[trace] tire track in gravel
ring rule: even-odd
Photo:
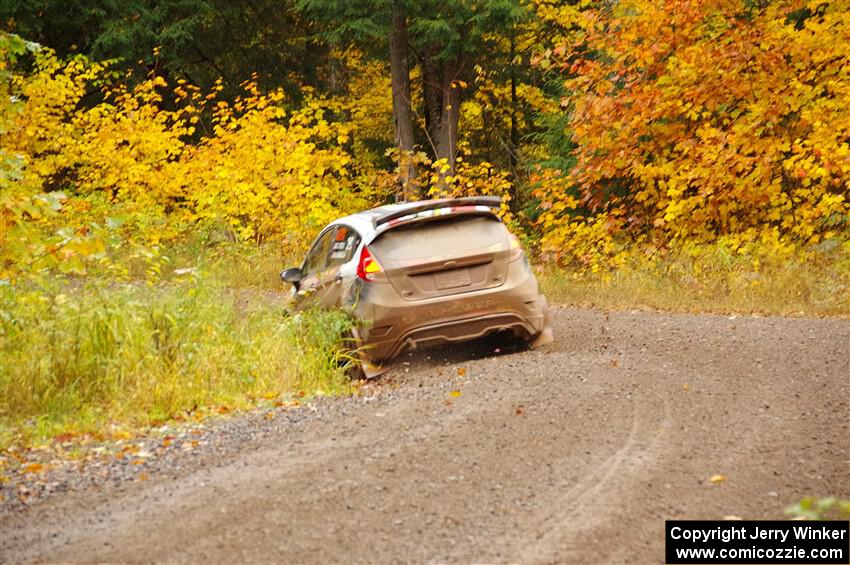
[[[552,505],[556,511],[539,516],[534,528],[538,533],[537,538],[530,544],[526,545],[517,557],[517,562],[551,562],[557,559],[573,562],[590,562],[586,559],[595,559],[601,562],[614,562],[610,555],[597,552],[582,559],[571,559],[569,553],[576,547],[581,536],[607,520],[601,499],[604,495],[619,500],[612,490],[611,480],[622,474],[634,475],[639,468],[656,463],[659,440],[669,430],[671,423],[670,412],[666,404],[663,409],[664,417],[655,432],[649,428],[654,421],[646,408],[634,408],[632,426],[625,443],[600,465],[592,469]],[[619,485],[618,492],[626,487]]]

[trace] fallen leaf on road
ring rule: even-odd
[[[23,473],[39,473],[44,470],[44,466],[39,463],[30,463],[25,465],[23,469]]]
[[[521,405],[520,405],[516,407],[515,414],[518,416],[522,416],[525,414],[524,407]]]
[[[682,386],[682,389],[685,390],[689,390],[689,386],[688,383],[684,383]]]
[[[70,441],[74,439],[75,435],[71,433],[63,433],[54,435],[53,440],[58,443],[64,443]]]
[[[611,367],[616,368],[620,367],[619,366],[619,361],[615,359],[611,361]]]
[[[726,476],[721,474],[717,474],[710,477],[709,481],[714,484],[718,484],[723,482],[726,481]]]
[[[453,390],[450,392],[450,396],[454,398],[457,398],[461,396],[462,394],[463,393],[459,390]]]
[[[462,377],[465,376],[466,372],[466,369],[462,367],[461,367],[457,369],[457,374]]]

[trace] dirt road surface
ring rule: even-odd
[[[496,340],[417,354],[401,362],[370,394],[356,398],[326,401],[256,425],[249,434],[225,427],[216,445],[149,466],[149,479],[88,486],[52,496],[25,509],[6,509],[0,517],[3,561],[216,562],[476,562],[663,563],[664,519],[782,519],[784,507],[808,495],[850,495],[850,325],[847,321],[687,315],[559,309],[555,313],[556,342],[536,351],[512,351]]]

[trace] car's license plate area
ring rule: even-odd
[[[468,286],[471,284],[468,269],[464,268],[460,269],[456,269],[440,272],[434,274],[436,287],[440,290],[444,290]]]

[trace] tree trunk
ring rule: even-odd
[[[517,81],[515,61],[516,53],[516,41],[515,32],[512,30],[510,46],[510,80],[511,102],[510,125],[510,149],[509,162],[513,179],[510,204],[513,212],[518,202],[516,188],[519,184],[518,173],[518,162],[519,138],[517,120],[517,108],[518,104],[517,91]]]
[[[423,96],[425,109],[425,131],[431,150],[431,154],[436,156],[440,125],[440,118],[442,110],[442,65],[434,59],[435,48],[427,49],[421,60]]]
[[[451,63],[447,62],[443,63],[442,97],[443,106],[440,118],[439,131],[437,142],[436,155],[437,160],[445,159],[446,163],[439,171],[438,177],[441,191],[447,191],[448,187],[446,176],[454,176],[457,153],[458,131],[461,97],[461,88],[458,84],[462,63],[458,60]]]
[[[511,103],[510,126],[510,139],[511,143],[509,160],[512,174],[515,180],[517,176],[518,154],[518,145],[519,145],[517,121],[517,104],[518,106],[516,67],[514,63],[516,47],[515,33],[512,33],[510,44],[510,83]]]
[[[396,144],[398,151],[400,181],[402,186],[402,199],[406,201],[416,200],[419,196],[419,190],[416,180],[415,166],[413,161],[414,145],[414,136],[412,116],[410,101],[410,86],[406,18],[396,3],[394,7],[389,43],[392,97]]]

